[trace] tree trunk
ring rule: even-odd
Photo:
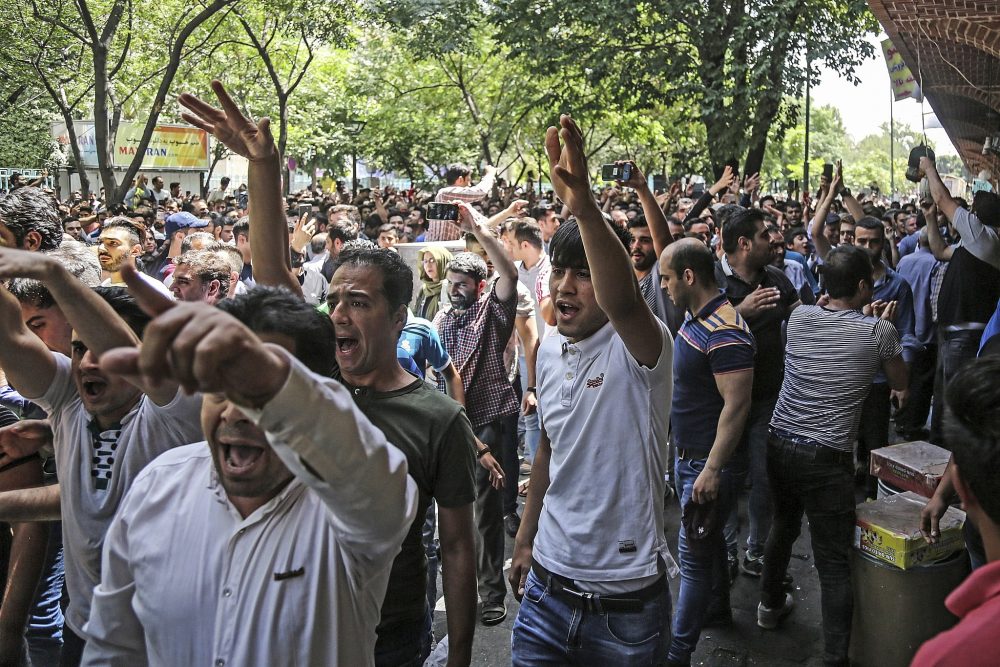
[[[65,123],[67,127],[67,132],[74,161],[80,181],[81,196],[86,199],[90,193],[90,184],[89,180],[78,143],[78,139],[73,122],[71,111],[62,105],[59,105]],[[69,187],[72,192],[71,174],[69,177]]]
[[[107,52],[104,44],[96,43],[91,45],[93,60],[95,83],[94,114],[95,135],[98,163],[98,169],[105,192],[105,205],[109,207],[121,203],[130,184],[125,182],[125,191],[121,191],[113,170],[113,159],[114,137],[111,132],[108,105],[108,95],[110,83],[107,76]]]
[[[277,144],[284,182],[283,192],[287,195],[291,192],[291,175],[286,157],[288,114],[288,94],[278,90],[279,120],[279,130]]]

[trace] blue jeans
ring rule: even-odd
[[[772,434],[769,444],[768,468],[775,509],[771,532],[766,546],[761,584],[761,601],[766,607],[779,608],[784,604],[785,596],[783,581],[794,543],[800,533],[803,513],[808,517],[814,562],[819,575],[826,665],[846,665],[853,611],[853,594],[849,559],[855,523],[855,515],[853,463],[849,452],[842,461],[818,461],[815,456],[826,449],[814,445],[796,444]]]
[[[669,587],[664,584],[663,595],[647,602],[639,612],[596,612],[580,610],[550,591],[534,571],[530,571],[526,581],[525,592],[512,632],[512,666],[519,667],[576,665],[657,666],[663,661],[669,643],[671,603]]]
[[[524,415],[519,412],[518,425],[518,433],[523,432],[525,437],[526,461],[532,461],[537,450],[541,432],[537,411],[529,415]],[[526,358],[522,353],[519,357],[519,372],[522,398],[526,391],[528,380]]]
[[[775,399],[753,400],[743,434],[743,451],[731,467],[734,473],[734,487],[737,497],[748,474],[752,485],[748,497],[748,508],[749,528],[747,540],[747,554],[754,558],[762,556],[766,540],[770,530],[772,509],[770,489],[767,474],[767,453],[768,429],[776,403]],[[725,529],[725,537],[728,550],[735,553],[738,549],[738,503],[734,501]]]
[[[428,561],[426,591],[427,603],[432,616],[437,602],[437,581],[440,565],[440,547],[439,540],[435,538],[436,526],[436,503],[432,499],[428,507],[422,531],[422,543]]]
[[[718,496],[716,500],[718,521],[711,533],[696,544],[687,539],[683,524],[680,528],[678,545],[681,580],[673,626],[673,636],[668,655],[669,659],[681,663],[688,662],[697,645],[707,611],[713,602],[725,609],[729,608],[729,587],[726,546],[723,534],[724,522],[729,515],[735,499],[733,474],[725,468],[721,471]],[[682,509],[691,499],[694,483],[704,468],[706,459],[681,459],[675,457],[675,485]]]

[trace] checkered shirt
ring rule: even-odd
[[[478,429],[502,417],[517,413],[519,407],[514,390],[508,378],[503,357],[505,348],[514,330],[517,302],[516,290],[505,303],[496,298],[495,289],[488,289],[472,307],[461,313],[449,308],[440,310],[433,320],[443,344],[458,369],[462,379],[466,402],[466,411],[473,427]]]

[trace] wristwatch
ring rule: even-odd
[[[488,446],[485,446],[483,449],[479,450],[476,454],[476,459],[480,459],[485,455],[489,453],[492,453],[492,449]]]
[[[529,386],[525,388],[525,393],[529,392],[536,393],[537,393],[536,387],[534,386]]]

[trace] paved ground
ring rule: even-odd
[[[764,631],[756,625],[759,580],[741,574],[733,588],[731,595],[734,623],[730,628],[704,631],[691,664],[715,667],[744,667],[758,665],[772,667],[821,666],[822,642],[818,579],[812,561],[807,528],[804,524],[802,535],[796,544],[790,566],[795,585],[796,608],[778,631]],[[507,595],[508,616],[504,623],[491,627],[477,626],[472,664],[477,667],[506,667],[510,665],[510,635],[518,605],[513,596]],[[672,552],[675,556],[680,510],[674,499],[666,510],[667,533]],[[442,638],[447,632],[443,600],[439,600],[435,617],[435,635]],[[671,589],[675,601],[680,578],[671,581]],[[512,552],[513,540],[508,538],[506,547],[508,560]],[[741,506],[741,513],[745,522],[745,506]]]

